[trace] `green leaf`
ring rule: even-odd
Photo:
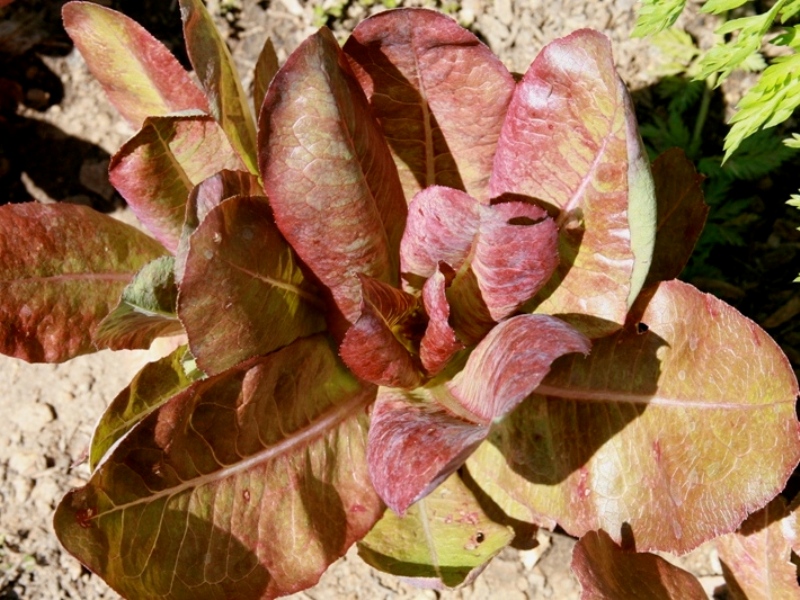
[[[94,337],[94,341],[98,348],[125,349],[135,349],[148,348],[156,337],[176,334],[184,331],[176,315],[177,297],[178,293],[174,277],[174,257],[160,257],[144,266],[136,275],[133,280],[123,291],[121,299],[115,308],[100,324]]]
[[[362,384],[346,371],[325,336],[300,339],[281,351],[253,360],[217,376],[198,381],[148,415],[124,437],[94,473],[86,486],[68,493],[55,512],[54,525],[62,545],[124,597],[184,599],[215,598],[275,598],[315,585],[324,570],[373,527],[385,510],[370,484],[365,457],[369,406],[375,395],[375,387]]]
[[[166,253],[161,244],[132,227],[86,207],[68,204],[49,204],[28,203],[0,206],[0,352],[32,362],[61,362],[96,350],[92,340],[100,323],[116,304],[124,288],[143,265]]]
[[[187,51],[193,66],[209,99],[211,113],[223,129],[231,144],[252,174],[258,174],[255,123],[230,52],[201,0],[180,0],[181,12]]]
[[[574,549],[571,566],[582,587],[581,600],[707,600],[708,597],[700,583],[694,575],[671,564],[665,559],[653,554],[638,552],[632,549],[627,551],[616,545],[604,530],[588,533],[580,539]]]
[[[219,373],[246,359],[271,352],[297,339],[325,330],[324,305],[315,287],[302,273],[296,256],[275,226],[267,199],[262,197],[232,197],[211,210],[191,237],[178,305],[178,312],[188,336],[191,349],[199,367],[209,374]]]
[[[706,0],[701,9],[702,12],[714,14],[720,14],[737,8],[745,4],[749,0]]]
[[[756,180],[766,176],[778,169],[782,164],[796,155],[794,150],[786,146],[774,130],[762,130],[743,140],[738,149],[729,156],[723,166],[722,171],[725,177],[738,180]]]
[[[177,250],[182,230],[188,196],[194,186],[222,169],[236,170],[243,168],[242,162],[233,150],[218,124],[211,117],[171,117],[147,117],[141,130],[120,148],[112,158],[109,167],[109,179],[128,203],[131,209],[147,229],[173,253]]]
[[[185,70],[165,47],[136,22],[120,13],[91,2],[69,2],[63,6],[64,27],[86,62],[92,74],[100,83],[114,106],[136,129],[140,127],[148,116],[165,116],[171,113],[193,109],[208,113],[209,109],[205,96],[194,84]]]
[[[633,37],[643,37],[655,34],[664,30],[672,26],[683,11],[687,0],[642,0],[639,15],[637,19],[636,25],[631,35]]]
[[[779,57],[764,71],[756,84],[746,93],[737,106],[737,112],[731,120],[732,126],[725,140],[725,159],[727,160],[745,139],[760,129],[774,126],[788,119],[800,103],[800,55],[794,54],[789,56]]]
[[[378,570],[402,577],[419,586],[437,589],[452,588],[469,582],[479,574],[483,566],[509,544],[514,536],[512,529],[491,520],[458,475],[453,474],[428,496],[411,506],[402,518],[387,508],[383,517],[358,545],[359,555],[365,562]]]
[[[94,471],[109,449],[138,423],[192,383],[199,378],[200,373],[196,371],[192,374],[187,373],[184,364],[187,353],[187,346],[181,346],[167,356],[144,366],[134,377],[127,387],[118,394],[110,404],[96,426],[91,441],[89,455],[89,469]]]
[[[800,457],[800,434],[795,410],[798,382],[785,355],[764,331],[723,302],[676,280],[660,284],[638,324],[613,336],[595,341],[590,357],[569,356],[555,363],[548,377],[468,460],[467,467],[474,480],[511,517],[549,527],[559,524],[571,535],[581,536],[592,530],[605,529],[618,544],[629,531],[639,551],[685,552],[726,531],[733,531],[749,513],[767,503],[784,486]]]

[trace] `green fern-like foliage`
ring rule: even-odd
[[[686,0],[643,0],[640,9],[636,26],[632,34],[635,37],[643,37],[656,34],[672,26],[685,8]]]

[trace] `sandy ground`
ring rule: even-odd
[[[67,489],[84,484],[89,473],[83,461],[93,426],[107,404],[143,364],[159,355],[158,347],[146,352],[104,352],[58,365],[29,365],[17,360],[0,357],[0,413],[3,419],[0,441],[0,599],[95,599],[119,597],[60,548],[51,526],[52,511]],[[646,42],[627,39],[634,22],[634,0],[553,1],[543,0],[465,0],[457,12],[514,71],[524,71],[542,45],[573,30],[590,26],[611,36],[621,75],[631,87],[639,87],[650,83],[651,48]],[[460,590],[442,593],[415,589],[367,567],[352,552],[326,572],[319,586],[294,597],[319,599],[440,598],[488,599],[579,598],[579,587],[568,568],[574,542],[568,537],[541,533],[539,547],[528,551],[505,550],[472,585]],[[108,104],[76,51],[61,57],[41,57],[48,68],[62,80],[65,99],[43,112],[23,109],[42,137],[42,152],[52,152],[67,140],[79,140],[96,151],[77,166],[78,190],[59,191],[26,172],[22,179],[28,193],[39,201],[64,200],[87,203],[99,198],[113,204],[115,196],[106,179],[107,158],[132,132]],[[268,3],[243,0],[226,26],[238,65],[248,73],[265,38],[270,35],[282,60],[314,27],[314,4],[293,0],[278,0]],[[700,577],[709,593],[722,584],[719,565],[713,552],[703,548],[680,561]],[[353,2],[337,25],[340,36],[368,10]],[[220,0],[209,2],[210,8],[219,12]]]

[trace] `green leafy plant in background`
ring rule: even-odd
[[[794,408],[799,386],[786,357],[766,333],[725,303],[674,279],[686,263],[706,215],[698,174],[680,151],[669,151],[649,164],[627,91],[615,71],[608,39],[585,29],[548,44],[518,82],[480,40],[448,17],[430,10],[390,10],[359,23],[343,48],[325,27],[310,37],[280,67],[268,43],[256,66],[252,112],[227,49],[200,0],[181,0],[185,39],[199,88],[162,45],[129,18],[90,2],[65,4],[64,25],[109,98],[138,132],[112,157],[109,176],[150,235],[81,206],[32,204],[0,206],[0,352],[30,361],[60,362],[98,349],[146,348],[158,336],[184,335],[184,345],[141,370],[102,415],[90,446],[88,484],[67,494],[55,512],[55,530],[66,549],[128,598],[271,598],[308,588],[355,543],[366,563],[419,584],[443,588],[470,582],[500,550],[536,526],[562,529],[580,539],[572,563],[588,597],[609,597],[606,588],[664,590],[659,597],[700,598],[700,583],[650,551],[681,553],[735,530],[779,494],[800,459],[800,431]]]

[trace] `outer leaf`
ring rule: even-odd
[[[690,573],[671,564],[657,555],[622,550],[603,530],[587,533],[577,544],[573,552],[572,567],[583,589],[580,600],[707,600],[707,596],[698,580]]]
[[[241,161],[233,151],[219,126],[209,117],[161,117],[146,119],[143,127],[134,137],[124,144],[112,159],[109,166],[109,179],[126,200],[135,214],[155,237],[174,253],[179,243],[188,195],[193,187],[220,170],[244,168]]]
[[[709,208],[704,202],[701,184],[704,178],[696,170],[681,149],[673,148],[660,156],[653,162],[653,175],[657,197],[658,211],[656,240],[653,256],[653,262],[647,277],[645,287],[678,277],[688,261],[705,223]]]
[[[511,517],[550,526],[558,524],[577,537],[602,527],[619,543],[623,527],[629,527],[639,551],[659,550],[683,553],[722,533],[733,531],[747,514],[760,507],[781,490],[800,456],[800,442],[794,404],[799,387],[786,357],[766,333],[726,304],[681,282],[661,283],[642,317],[645,333],[633,329],[595,342],[591,357],[562,359],[532,397],[519,406],[467,463],[470,473],[478,483]]]
[[[190,193],[186,205],[186,211],[176,254],[175,267],[176,281],[181,282],[183,278],[187,254],[189,250],[189,238],[211,210],[220,204],[226,199],[235,196],[263,196],[265,192],[255,176],[245,171],[222,170],[218,172],[196,185]]]
[[[441,371],[455,354],[465,347],[458,339],[455,331],[449,324],[450,309],[446,296],[446,278],[440,269],[425,282],[422,293],[423,303],[429,319],[426,329],[420,344],[420,358],[423,366],[430,375],[434,375]]]
[[[196,379],[185,372],[183,363],[187,350],[187,346],[181,346],[167,356],[144,366],[136,375],[128,386],[118,394],[108,407],[95,428],[92,438],[89,455],[89,467],[93,472],[108,450],[138,423],[192,383]]]
[[[82,55],[94,77],[99,81],[114,106],[136,129],[140,127],[148,116],[164,116],[175,112],[194,109],[209,112],[208,102],[202,92],[194,85],[186,72],[166,48],[137,23],[124,15],[91,2],[68,2],[62,9],[65,28]]]
[[[520,315],[498,325],[475,349],[466,362],[465,368],[451,380],[408,392],[381,388],[373,414],[369,437],[369,463],[372,480],[379,494],[390,508],[401,514],[413,503],[426,495],[461,465],[488,433],[490,425],[510,411],[540,383],[555,358],[570,352],[588,352],[588,340],[564,323],[552,317],[541,315]]]
[[[559,319],[544,315],[519,315],[497,325],[483,340],[470,355],[464,368],[447,385],[450,392],[463,408],[479,422],[490,423],[503,417],[513,409],[540,384],[549,371],[553,362],[562,355],[576,352],[588,354],[591,344],[584,336]]]
[[[201,0],[180,0],[181,12],[188,55],[209,99],[211,113],[223,129],[231,144],[251,173],[257,174],[256,128],[231,55]]]
[[[266,198],[233,197],[213,209],[191,237],[179,299],[178,312],[187,333],[190,347],[199,367],[209,374],[219,373],[251,357],[268,353],[287,345],[298,338],[322,331],[325,327],[322,305],[315,288],[302,273],[293,252],[274,225]]]
[[[182,327],[177,318],[177,290],[173,271],[175,262],[173,257],[161,257],[144,266],[136,275],[131,283],[123,290],[121,299],[115,308],[100,324],[94,336],[96,346],[114,349],[127,349],[148,348],[156,337],[182,333]]]
[[[633,110],[625,87],[615,72],[609,40],[597,32],[582,29],[545,47],[518,85],[508,111],[497,150],[491,182],[492,195],[519,194],[543,201],[559,210],[561,266],[538,298],[536,311],[553,314],[572,314],[587,335],[598,336],[619,327],[645,279],[651,258],[655,228],[655,200],[647,162],[637,131]],[[595,317],[589,320],[579,315]]]
[[[360,557],[376,569],[409,579],[418,586],[440,589],[458,586],[473,580],[490,560],[509,544],[514,536],[513,530],[490,519],[457,474],[453,474],[428,496],[410,507],[405,516],[399,517],[389,510],[364,539],[358,545]]]
[[[422,381],[422,374],[417,359],[412,355],[414,339],[422,315],[417,298],[371,278],[360,276],[364,299],[360,317],[347,332],[339,349],[341,358],[357,376],[378,385],[410,389],[418,386]]]
[[[764,508],[748,517],[737,532],[720,537],[714,542],[718,550],[731,600],[769,600],[777,598],[788,600],[800,600],[800,589],[797,578],[797,567],[791,560],[792,545],[798,543],[796,515],[790,514],[782,497],[778,496]]]
[[[466,191],[484,203],[489,200],[488,183],[497,141],[514,86],[513,78],[496,56],[473,35],[450,18],[434,11],[407,9],[381,13],[363,21],[356,27],[344,48],[355,67],[355,71],[391,146],[407,198],[432,185],[443,185]]]
[[[85,207],[67,204],[46,205],[31,203],[0,206],[0,352],[32,362],[61,362],[79,355],[95,351],[92,338],[99,324],[113,308],[124,288],[142,266],[164,253],[164,249],[158,242],[127,225]]]
[[[489,432],[489,424],[479,424],[457,416],[435,401],[433,393],[424,387],[410,392],[380,387],[369,430],[368,459],[370,476],[376,490],[387,506],[402,516],[410,506],[433,491],[443,481],[458,469]]]
[[[360,273],[394,285],[398,283],[399,267],[397,258],[407,210],[397,173],[388,148],[377,125],[370,114],[367,102],[331,32],[324,28],[303,43],[291,56],[276,76],[266,96],[259,122],[260,169],[278,226],[288,241],[323,284],[330,289],[339,311],[352,323],[359,315],[361,304],[361,287],[356,275]]]
[[[136,598],[275,598],[313,585],[328,566],[368,532],[384,511],[369,482],[364,457],[368,406],[374,397],[374,388],[361,386],[336,359],[335,352],[322,336],[297,340],[292,346],[195,384],[152,413],[126,436],[85,487],[69,493],[56,511],[55,526],[63,545],[125,597]]]
[[[273,45],[271,40],[267,39],[258,57],[254,72],[253,89],[253,97],[255,114],[259,114],[270,83],[279,69],[278,59]]]

